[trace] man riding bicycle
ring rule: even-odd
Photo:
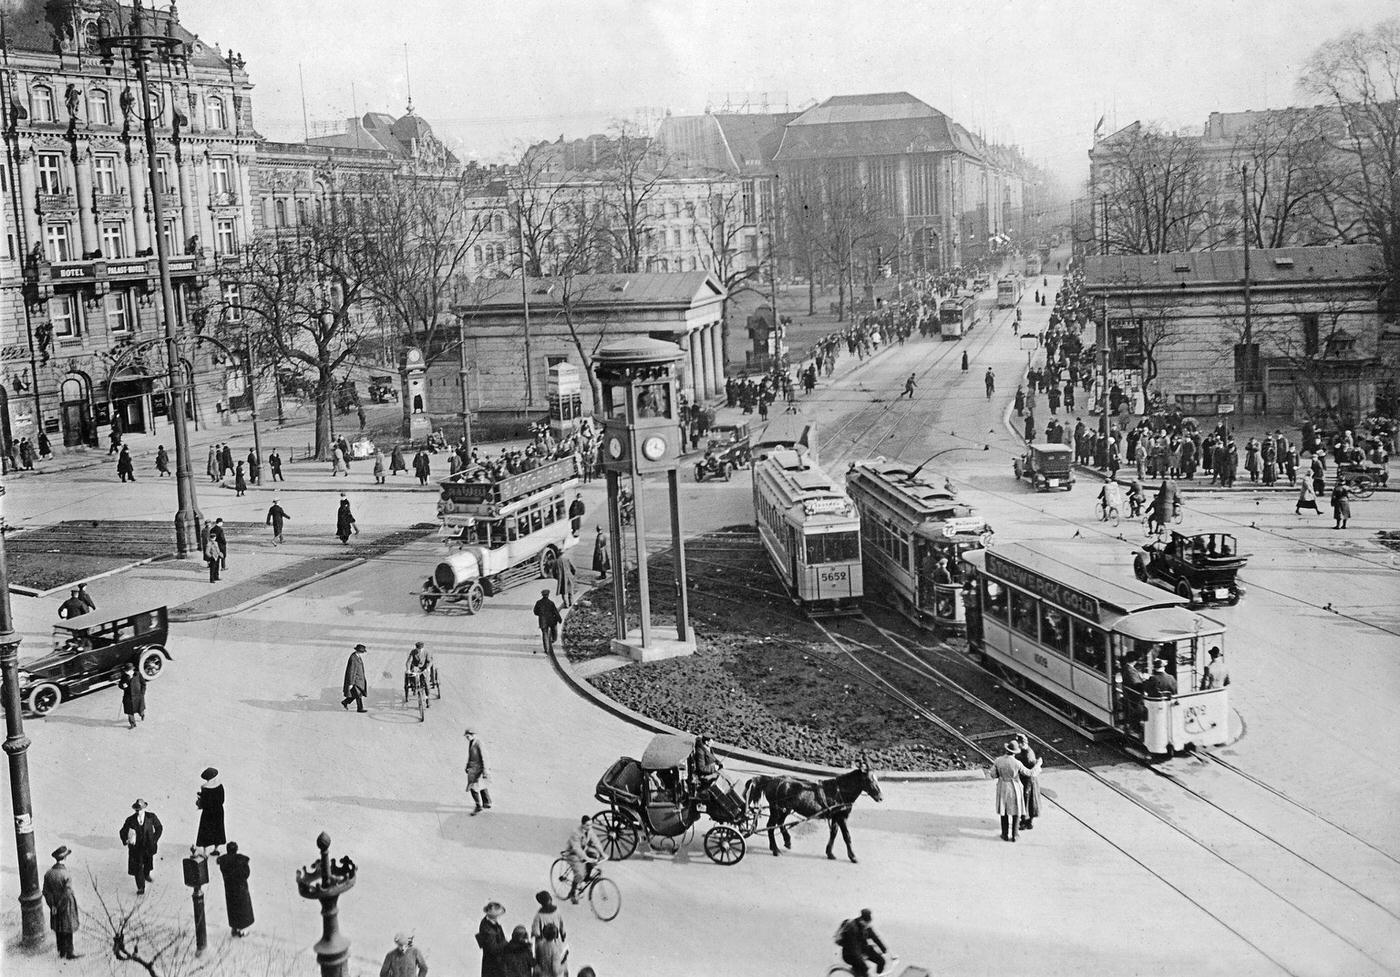
[[[569,897],[571,903],[577,904],[578,887],[592,875],[594,865],[605,860],[605,856],[598,844],[591,827],[591,818],[585,814],[581,819],[579,826],[573,832],[563,853],[570,865],[573,873]]]
[[[426,699],[429,691],[429,677],[432,666],[432,659],[423,642],[418,641],[410,652],[404,667],[404,703],[417,689],[421,688]]]
[[[856,977],[867,977],[870,971],[867,965],[867,959],[876,965],[875,974],[883,973],[888,949],[872,927],[872,911],[864,908],[857,917],[844,921],[838,930],[837,942],[841,949],[842,959]]]
[[[1175,514],[1180,505],[1180,500],[1175,485],[1169,480],[1164,480],[1153,500],[1151,510],[1148,517],[1148,524],[1147,529],[1149,533],[1163,531],[1169,521]]]

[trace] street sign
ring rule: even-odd
[[[1230,403],[1218,403],[1216,411],[1218,415],[1226,415],[1234,413],[1234,404]]]

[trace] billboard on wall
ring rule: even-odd
[[[1110,369],[1138,370],[1142,368],[1144,358],[1141,319],[1133,318],[1109,318],[1108,323],[1108,343],[1110,355]]]

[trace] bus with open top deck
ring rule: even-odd
[[[959,500],[948,479],[906,464],[876,460],[853,463],[846,477],[846,490],[860,516],[863,542],[862,553],[867,579],[884,584],[884,593],[902,614],[921,627],[931,627],[948,632],[961,632],[965,626],[962,556],[985,545],[992,531],[977,510]]]
[[[963,555],[969,569],[968,645],[1019,694],[1096,739],[1118,735],[1156,755],[1226,744],[1230,735],[1228,687],[1216,687],[1204,679],[1211,649],[1224,650],[1224,625],[1187,609],[1184,599],[1131,579],[1108,579],[1084,567],[1083,556],[1063,546],[1043,543],[1010,543]]]
[[[567,512],[572,495],[580,483],[581,465],[577,454],[545,461],[534,468],[496,478],[481,466],[472,466],[442,482],[438,505],[439,537],[447,541],[449,552],[426,581],[419,597],[423,610],[432,611],[440,601],[462,602],[470,614],[481,608],[484,597],[493,596],[514,585],[537,577],[552,577],[559,554],[577,544]]]
[[[760,541],[773,567],[794,601],[815,617],[857,611],[863,591],[859,519],[847,495],[816,463],[810,452],[800,446],[773,448],[755,460],[753,472],[754,509]]]

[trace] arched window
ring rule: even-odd
[[[164,101],[161,95],[158,91],[153,90],[149,92],[148,105],[148,112],[153,122],[161,125],[164,121]]]
[[[89,54],[98,55],[102,53],[101,46],[99,42],[100,34],[96,21],[90,20],[84,23],[82,31],[85,49]]]
[[[481,246],[478,245],[474,247],[473,255],[476,265],[481,265],[483,262],[483,251]]]
[[[504,228],[503,217],[498,214],[493,216],[492,221],[492,227],[494,232],[503,232]]]
[[[217,130],[223,130],[227,128],[227,120],[224,103],[221,97],[211,95],[206,102],[206,117],[209,128]]]
[[[54,122],[54,109],[52,89],[46,86],[39,85],[32,88],[30,94],[30,114],[33,122]]]
[[[280,199],[274,199],[275,226],[280,227],[288,226],[286,200]]]
[[[90,124],[103,125],[109,125],[113,122],[109,95],[104,89],[94,86],[89,89],[87,94],[88,112],[88,117]]]

